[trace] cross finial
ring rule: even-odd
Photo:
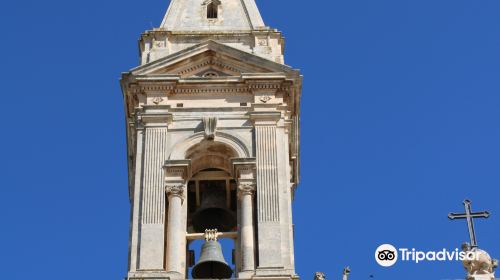
[[[465,213],[458,214],[456,213],[451,213],[448,215],[449,219],[453,220],[458,219],[465,219],[467,220],[470,239],[470,247],[473,248],[477,248],[477,242],[474,225],[474,218],[488,218],[490,215],[490,213],[486,211],[473,213],[471,207],[471,201],[467,199],[463,202],[465,209]]]

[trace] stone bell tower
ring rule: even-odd
[[[142,34],[139,42],[141,65],[122,75],[121,83],[126,111],[131,220],[128,280],[155,279],[219,279],[223,278],[284,280],[297,278],[294,265],[292,207],[293,194],[299,179],[299,116],[302,77],[298,71],[284,64],[284,40],[280,32],[265,26],[254,0],[172,0],[161,26]]]

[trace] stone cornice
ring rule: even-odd
[[[282,36],[282,34],[278,29],[266,28],[251,30],[239,30],[217,31],[170,31],[163,28],[156,28],[152,30],[147,30],[141,34],[141,40],[151,36],[160,35],[172,36],[170,35],[178,36],[197,36],[206,37],[207,35],[214,36],[229,36],[233,37],[237,36],[260,35],[270,35],[274,34],[277,35]]]
[[[199,94],[208,93],[215,94],[248,93],[259,91],[269,91],[276,92],[280,91],[290,94],[292,91],[293,80],[285,80],[281,77],[271,76],[267,79],[247,81],[246,79],[239,77],[225,77],[211,80],[204,78],[199,78],[177,79],[174,83],[172,77],[165,78],[161,76],[156,77],[151,77],[147,79],[137,79],[135,83],[128,83],[128,91],[133,94],[141,94],[149,92],[163,92],[167,94]]]
[[[187,95],[200,94],[207,94],[207,93],[219,95],[231,94],[240,93],[249,93],[249,88],[242,86],[216,86],[218,85],[210,86],[205,85],[200,87],[194,86],[185,86],[177,88],[172,92],[175,94],[183,94]]]

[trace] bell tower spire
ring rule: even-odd
[[[146,32],[142,35],[140,40],[141,64],[146,64],[183,50],[207,40],[213,40],[272,61],[283,64],[284,39],[279,31],[270,28],[265,25],[256,4],[255,0],[172,0],[160,27]]]
[[[241,31],[258,30],[265,27],[264,22],[256,5],[255,0],[172,0],[160,28],[170,31]]]

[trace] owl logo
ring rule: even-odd
[[[388,267],[392,266],[397,262],[398,258],[398,253],[397,249],[393,246],[389,244],[385,244],[378,247],[375,252],[375,259],[378,264],[384,267]]]

